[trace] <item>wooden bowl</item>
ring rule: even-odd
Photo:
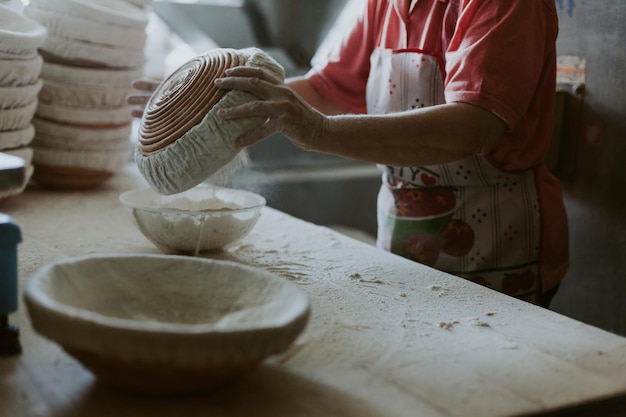
[[[35,331],[59,344],[104,383],[123,390],[153,394],[176,394],[207,390],[227,382],[255,368],[268,357],[285,351],[305,327],[309,316],[308,296],[296,285],[267,271],[231,262],[200,258],[162,255],[120,255],[93,256],[63,260],[47,265],[35,274],[26,285],[23,297]]]

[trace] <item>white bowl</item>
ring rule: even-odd
[[[266,201],[263,197],[251,192],[206,185],[201,185],[181,193],[167,196],[161,195],[149,188],[145,188],[126,192],[120,196],[120,201],[127,209],[133,223],[147,239],[164,252],[196,255],[224,249],[246,236],[256,224]]]
[[[45,266],[28,281],[24,293],[25,302],[34,329],[42,335],[58,343],[104,383],[124,390],[156,394],[177,394],[210,389],[255,368],[267,357],[285,351],[304,328],[309,316],[308,296],[297,285],[266,271],[232,262],[172,255],[116,255],[112,254],[62,260]]]

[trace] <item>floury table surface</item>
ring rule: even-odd
[[[341,416],[502,417],[526,415],[618,416],[626,407],[626,339],[395,256],[325,228],[308,223],[267,207],[256,227],[246,239],[218,257],[266,269],[300,285],[311,296],[312,316],[308,327],[289,350],[235,383],[205,394],[173,398],[142,397],[119,393],[98,384],[90,373],[53,343],[33,332],[24,306],[10,318],[21,327],[23,355],[0,359],[0,416],[5,417],[194,416]],[[132,167],[98,190],[62,192],[32,187],[2,205],[2,210],[16,219],[22,228],[23,240],[19,247],[20,291],[33,273],[48,263],[63,258],[104,253],[159,253],[129,222],[118,199],[120,193],[146,184]]]

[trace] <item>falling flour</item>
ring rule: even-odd
[[[251,163],[247,150],[243,148],[234,159],[208,178],[205,182],[206,183],[222,187],[228,187],[233,185],[233,182],[237,175],[250,167]]]

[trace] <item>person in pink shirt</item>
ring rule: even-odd
[[[225,119],[259,116],[268,118],[265,125],[238,138],[239,146],[249,146],[276,132],[281,132],[302,148],[378,164],[383,174],[378,200],[378,247],[540,305],[547,306],[568,268],[568,224],[560,186],[543,161],[552,135],[555,91],[557,19],[554,0],[363,0],[363,8],[344,37],[321,64],[315,65],[305,76],[280,82],[259,69],[237,66],[215,81],[218,87],[245,90],[255,95],[259,100],[219,113]]]

